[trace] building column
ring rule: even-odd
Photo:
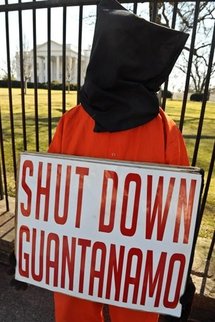
[[[59,81],[59,56],[56,56],[56,81]]]
[[[45,57],[45,62],[44,66],[45,64],[44,69],[44,82],[47,82],[48,80],[47,74],[48,72],[48,60],[46,55]]]
[[[39,82],[43,82],[42,73],[43,73],[42,70],[42,65],[43,61],[40,56],[37,56],[37,81]]]
[[[72,71],[72,81],[70,82],[74,83],[72,84],[77,83],[77,68],[78,62],[76,57],[74,57],[72,63],[73,66]]]

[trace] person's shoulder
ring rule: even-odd
[[[172,118],[161,108],[159,110],[159,114],[162,119],[166,122],[170,123],[171,124],[176,124]]]
[[[171,130],[176,129],[178,130],[177,124],[175,122],[161,107],[159,111],[159,116],[161,119],[165,128]]]
[[[73,117],[73,115],[80,113],[81,108],[82,108],[80,104],[79,104],[75,106],[66,111],[63,115],[62,118],[66,119],[69,118]]]
[[[81,105],[80,104],[71,108],[64,113],[60,119],[60,122],[64,124],[65,124],[73,122],[77,122],[78,120],[83,118],[83,109]]]

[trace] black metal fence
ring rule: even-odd
[[[25,57],[25,45],[23,23],[23,14],[26,12],[31,13],[31,20],[33,52],[33,63],[32,68],[34,89],[33,94],[34,116],[34,125],[33,129],[35,140],[35,151],[41,151],[39,122],[38,67],[38,57],[37,53],[38,45],[38,29],[43,27],[46,33],[47,45],[47,63],[45,72],[47,76],[47,137],[48,135],[47,146],[50,142],[53,134],[53,129],[56,124],[56,119],[53,123],[52,94],[52,74],[51,63],[52,55],[51,51],[52,33],[52,15],[54,8],[61,8],[62,23],[61,27],[62,35],[62,113],[66,112],[66,87],[67,83],[66,74],[66,58],[68,27],[68,9],[75,6],[78,11],[78,23],[77,28],[74,32],[78,33],[77,42],[77,73],[76,77],[77,93],[77,102],[79,102],[79,91],[81,84],[82,54],[83,44],[83,24],[85,19],[84,12],[85,8],[92,5],[96,6],[99,1],[87,0],[61,0],[39,1],[34,0],[28,2],[19,0],[13,3],[6,0],[0,2],[0,21],[4,21],[1,27],[0,35],[4,34],[6,59],[4,68],[6,76],[10,126],[10,135],[5,138],[5,126],[2,111],[0,118],[1,169],[0,167],[1,183],[1,197],[5,200],[7,211],[10,206],[8,197],[10,193],[8,189],[8,155],[5,154],[5,142],[9,140],[11,144],[11,149],[9,158],[12,159],[12,167],[9,172],[13,172],[13,180],[16,181],[17,173],[17,166],[18,152],[28,150],[28,132],[26,128],[27,117],[25,87],[25,81],[26,81],[24,61]],[[207,68],[205,72],[202,93],[202,99],[198,124],[197,133],[192,133],[195,138],[193,150],[192,165],[198,165],[199,146],[202,139],[202,130],[205,118],[208,96],[214,69],[215,24],[214,26],[215,9],[215,5],[213,1],[155,1],[120,1],[127,5],[135,13],[140,14],[144,12],[143,5],[148,8],[143,15],[148,15],[147,19],[168,25],[173,28],[179,28],[186,31],[189,29],[190,35],[189,49],[187,47],[186,70],[186,75],[184,79],[183,90],[180,112],[179,128],[183,132],[183,127],[186,120],[186,110],[190,87],[193,75],[193,67],[199,55],[197,50],[207,46],[208,51],[204,53],[202,60]],[[20,78],[20,99],[21,115],[22,145],[16,143],[16,127],[14,121],[15,114],[14,110],[12,57],[11,48],[13,44],[11,40],[11,27],[14,22],[14,16],[10,15],[16,11],[18,23],[18,43]],[[210,137],[214,144],[211,145],[210,158],[206,169],[205,184],[201,205],[201,214],[203,214],[205,207],[212,177],[215,157],[214,137]],[[165,110],[167,93],[169,82],[167,81],[164,86],[164,94],[161,103]],[[37,12],[44,9],[46,18],[43,22],[38,20]],[[200,22],[204,25],[202,30],[208,30],[205,34],[200,36]],[[183,12],[185,18],[181,20],[181,24],[178,22]],[[204,37],[206,39],[199,44],[199,37]],[[201,71],[202,66],[196,72],[196,78]],[[2,99],[0,96],[0,108],[2,105]],[[91,19],[91,14],[86,18]],[[90,20],[89,25],[93,23]],[[56,24],[60,23],[56,20]]]

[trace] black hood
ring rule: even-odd
[[[159,105],[156,93],[161,85],[167,78],[171,71],[178,57],[181,52],[188,37],[185,33],[173,30],[154,23],[149,22],[137,16],[120,5],[117,1],[111,0],[102,0],[98,5],[96,26],[91,54],[84,84],[81,89],[80,96],[81,103],[86,111],[95,121],[95,126],[94,131],[99,132],[103,132],[107,131],[111,132],[129,129],[144,124],[156,117],[159,112]]]

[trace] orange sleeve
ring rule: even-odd
[[[171,132],[172,135],[168,138],[167,139],[166,159],[168,164],[178,165],[185,166],[189,166],[189,161],[187,152],[185,144],[181,133],[177,127],[174,127]]]
[[[175,123],[164,111],[160,110],[160,114],[161,114],[164,125],[165,132],[166,156],[166,163],[171,165],[188,166],[189,166],[189,160],[188,156],[187,151],[183,137],[180,131],[177,127]]]

